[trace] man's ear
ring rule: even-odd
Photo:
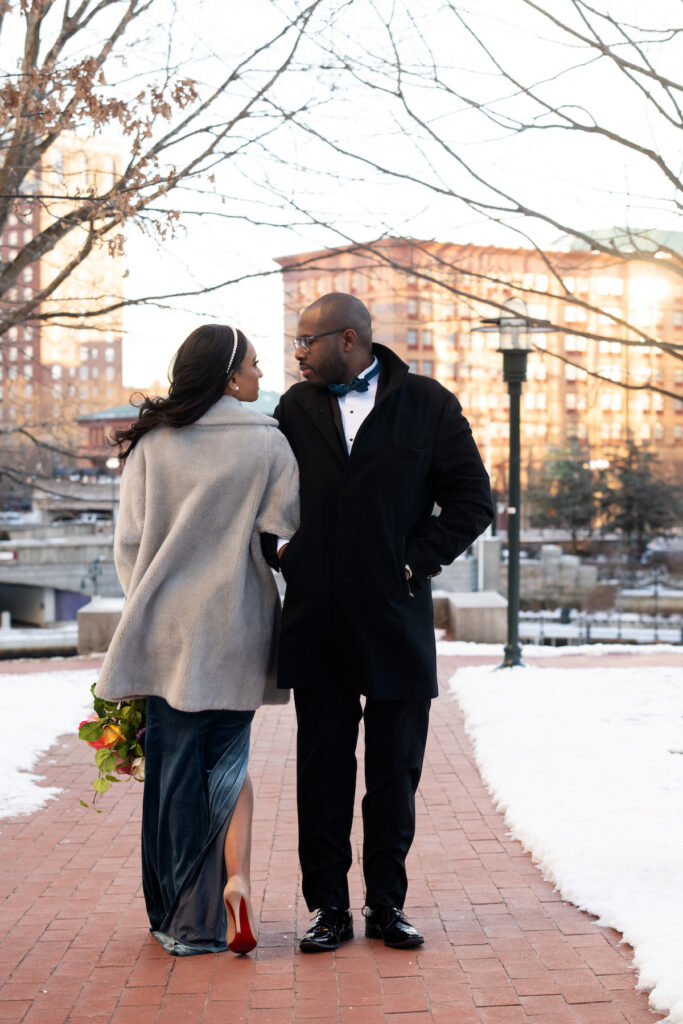
[[[353,329],[349,328],[344,333],[344,348],[345,352],[350,352],[356,345],[357,341],[357,337],[356,333]]]

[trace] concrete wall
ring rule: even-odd
[[[93,600],[78,611],[78,654],[85,654],[106,651],[120,620],[123,607],[123,599],[111,598],[93,598]]]
[[[520,564],[520,601],[545,601],[559,605],[580,606],[583,600],[598,584],[598,567],[582,564],[578,556],[563,554],[561,547],[557,545],[542,545],[540,560],[521,559]],[[507,594],[507,565],[503,565],[501,575],[500,593]]]
[[[56,611],[55,591],[51,587],[12,585],[0,583],[0,611],[10,611],[12,621],[19,621],[27,624],[44,627],[55,623]]]
[[[453,640],[486,643],[504,643],[507,636],[507,600],[495,591],[485,591],[451,594],[441,591],[434,593],[435,627],[446,629]]]

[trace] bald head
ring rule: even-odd
[[[347,383],[373,362],[371,320],[369,312],[362,302],[351,294],[333,292],[322,296],[302,311],[298,322],[297,339],[310,339],[305,348],[297,343],[296,356],[302,375],[314,387],[323,388],[333,384]]]
[[[369,350],[372,342],[371,316],[365,305],[356,297],[347,293],[331,292],[320,297],[304,310],[300,318],[306,322],[306,333],[317,334],[329,330],[350,328],[355,332],[360,348]]]

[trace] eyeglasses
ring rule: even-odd
[[[342,329],[337,329],[314,335],[304,335],[300,337],[291,339],[295,354],[300,347],[305,353],[310,352],[311,346],[317,339],[343,332],[348,328],[344,328]]]

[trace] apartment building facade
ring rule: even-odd
[[[320,295],[332,290],[355,293],[372,312],[375,340],[391,347],[416,372],[434,377],[459,397],[497,489],[506,488],[508,453],[508,401],[496,328],[482,331],[482,318],[496,316],[507,299],[522,295],[531,317],[551,322],[549,333],[534,333],[522,401],[522,457],[525,470],[540,466],[551,450],[562,450],[579,441],[591,461],[606,460],[629,439],[656,449],[665,466],[683,468],[683,362],[652,341],[673,345],[683,344],[683,282],[663,261],[617,262],[602,254],[580,251],[545,253],[529,250],[389,239],[367,247],[306,253],[277,259],[283,270],[285,301],[285,387],[299,378],[290,342],[300,310]]]
[[[116,307],[123,296],[123,260],[117,245],[98,244],[22,322],[8,328],[0,339],[0,423],[6,428],[25,426],[36,429],[73,430],[76,416],[126,401],[127,395],[122,383],[122,309]],[[0,251],[3,262],[10,262],[37,234],[53,224],[73,207],[74,197],[103,193],[120,169],[118,156],[107,143],[67,136],[54,145],[31,177],[29,193],[15,202],[2,234]],[[17,284],[2,297],[1,312],[10,315],[54,281],[73,260],[85,241],[85,229],[76,229],[46,255],[25,267]]]

